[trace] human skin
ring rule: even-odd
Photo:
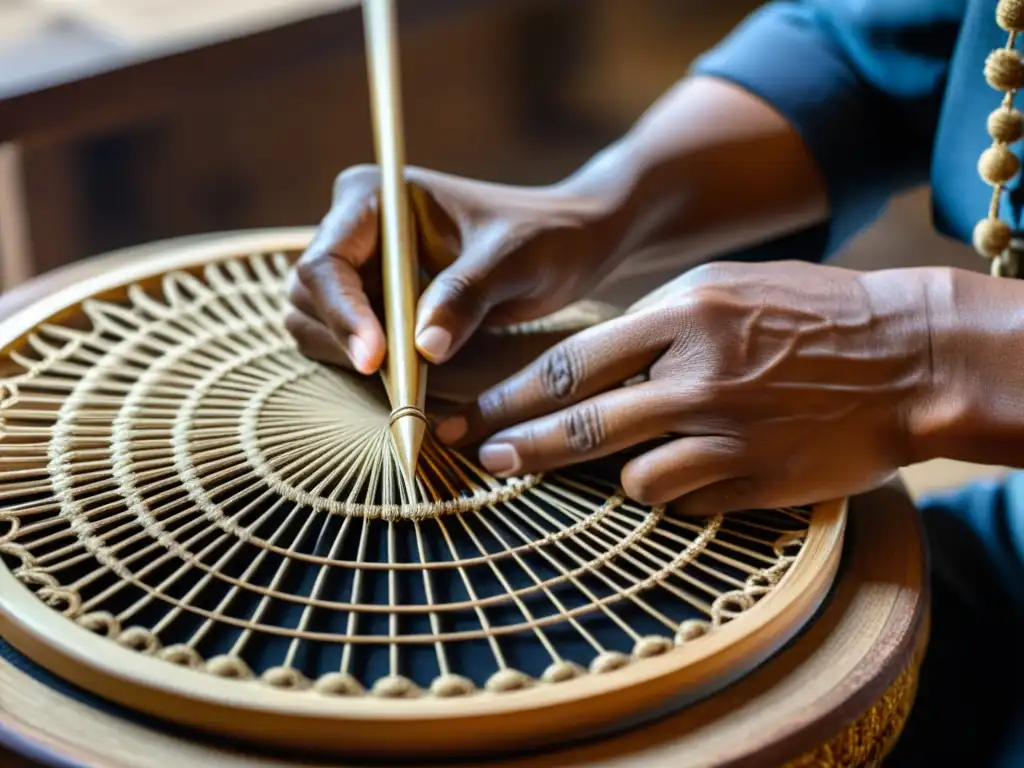
[[[642,503],[670,502],[683,514],[707,514],[763,506],[795,505],[866,491],[906,464],[941,456],[988,463],[1019,464],[1024,377],[1019,366],[1024,300],[1019,284],[949,269],[889,270],[867,274],[827,266],[787,262],[757,265],[713,264],[687,272],[622,316],[559,342],[522,370],[491,386],[437,426],[437,438],[455,447],[477,445],[483,467],[500,476],[547,470],[631,448],[633,456],[621,470],[625,492]],[[667,243],[687,263],[825,221],[829,210],[818,168],[794,131],[769,106],[731,85],[707,79],[685,80],[654,105],[628,134],[566,180],[546,188],[508,188],[412,169],[424,267],[434,277],[420,302],[417,331],[420,350],[434,364],[448,364],[482,324],[536,319],[578,299],[633,253]],[[386,346],[373,303],[380,292],[366,279],[376,273],[376,184],[373,170],[362,168],[340,176],[334,205],[296,272],[289,325],[304,353],[369,374],[380,367]],[[620,386],[640,374],[645,381]]]
[[[418,226],[420,262],[431,280],[419,302],[417,340],[420,352],[432,363],[448,362],[480,325],[537,319],[581,298],[629,256],[651,246],[668,246],[687,263],[821,221],[828,215],[824,187],[813,160],[792,128],[769,106],[733,85],[707,78],[685,79],[657,102],[621,140],[604,150],[568,178],[545,187],[515,187],[479,182],[417,168],[407,168]],[[387,351],[379,313],[378,182],[376,168],[362,165],[342,172],[335,185],[333,204],[295,270],[291,296],[294,308],[287,325],[307,355],[369,374],[378,370]]]
[[[527,367],[484,391],[461,413],[442,423],[437,432],[458,446],[486,438],[478,452],[485,467],[499,477],[548,470],[626,450],[643,449],[624,465],[621,479],[628,496],[649,504],[673,503],[677,513],[701,515],[752,508],[796,505],[859,493],[883,483],[897,468],[932,456],[950,413],[961,413],[968,398],[979,396],[969,380],[953,381],[948,367],[936,370],[930,316],[951,313],[950,293],[957,290],[961,276],[949,270],[895,270],[867,273],[794,261],[756,265],[714,264],[687,272],[648,302],[615,319],[560,341]],[[646,379],[628,386],[618,385],[640,375]]]

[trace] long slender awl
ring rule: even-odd
[[[391,401],[391,429],[408,487],[412,487],[421,446],[427,426],[424,411],[426,368],[415,347],[415,316],[419,292],[419,282],[414,223],[411,216],[408,191],[404,180],[405,150],[404,146],[396,13],[393,0],[364,0],[363,7],[376,152],[382,175],[381,196],[381,234],[387,344],[387,368],[388,390]]]

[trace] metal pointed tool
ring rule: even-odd
[[[381,172],[381,236],[385,309],[385,328],[388,344],[386,365],[389,395],[392,409],[390,427],[408,489],[414,488],[416,467],[427,426],[424,410],[426,366],[415,347],[415,328],[419,286],[415,231],[408,190],[404,177],[405,154],[396,14],[394,0],[363,0],[363,11],[376,153]]]

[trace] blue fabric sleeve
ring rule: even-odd
[[[879,215],[894,194],[926,181],[948,67],[965,9],[963,0],[775,0],[754,13],[723,42],[695,62],[692,73],[726,79],[759,96],[785,116],[798,131],[819,164],[827,186],[831,215],[827,226],[758,249],[773,258],[792,248],[802,249],[784,257],[817,260],[827,258]]]

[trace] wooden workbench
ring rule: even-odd
[[[359,0],[63,0],[0,0],[0,289],[9,290],[35,273],[23,174],[23,151],[36,145],[80,138],[169,114],[199,100],[285,74],[348,51],[357,52],[363,43]],[[457,12],[495,6],[494,0],[403,0],[400,4],[402,31],[448,18]]]
[[[0,143],[14,141],[25,143],[96,131],[178,107],[186,100],[268,75],[275,75],[362,44],[360,0],[114,0],[0,0]],[[488,6],[494,0],[404,0],[400,5],[403,31],[421,23],[439,21],[457,11]]]

